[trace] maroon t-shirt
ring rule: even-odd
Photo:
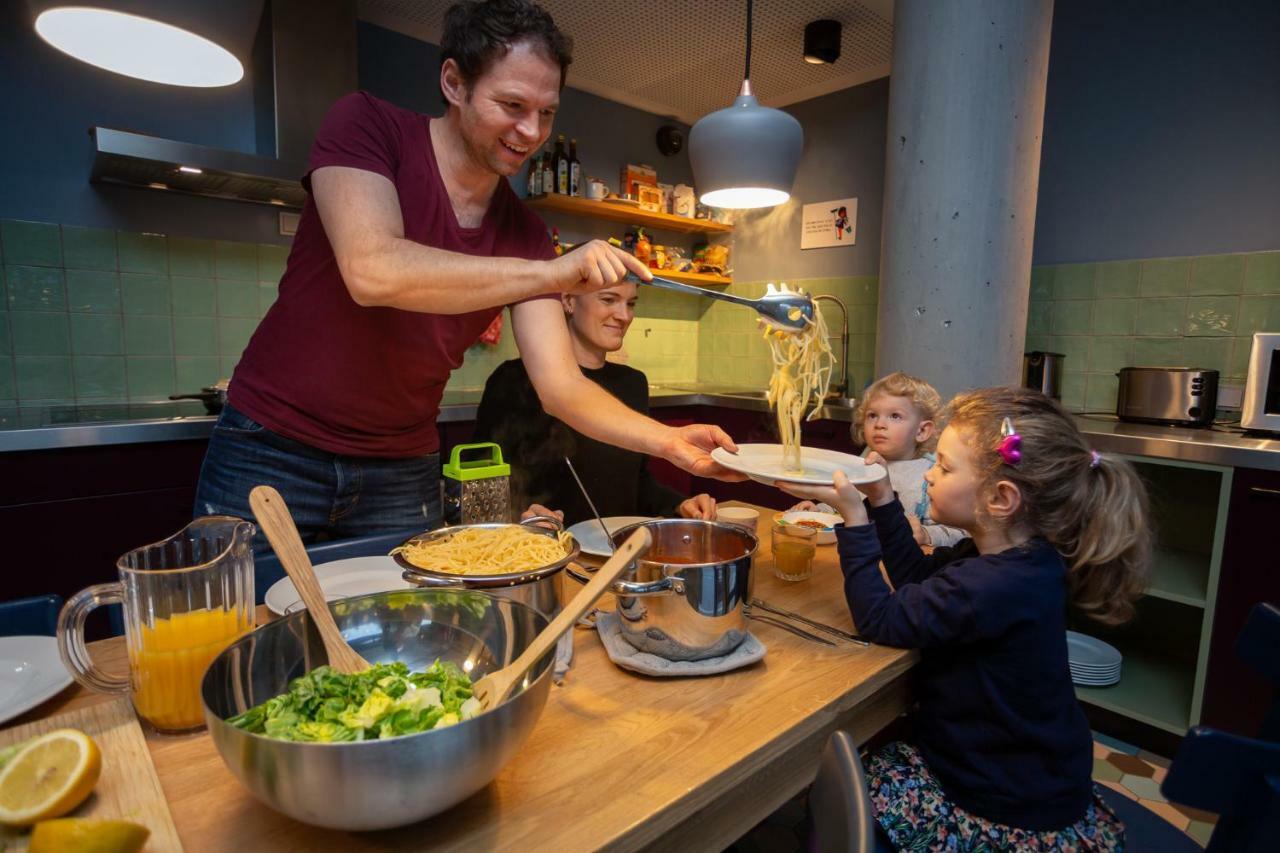
[[[459,315],[441,315],[356,305],[345,285],[313,200],[307,199],[276,301],[259,325],[234,372],[229,391],[230,404],[270,429],[311,446],[339,454],[403,458],[436,451],[440,445],[435,422],[446,380],[502,307],[496,307]],[[310,190],[310,172],[325,166],[355,167],[383,175],[396,185],[407,239],[436,248],[478,256],[544,259],[555,256],[544,222],[520,202],[504,179],[498,185],[480,228],[463,228],[458,225],[439,171],[428,131],[429,118],[360,92],[342,98],[331,108],[315,140],[304,185]]]

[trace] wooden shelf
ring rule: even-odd
[[[650,212],[631,205],[617,204],[607,202],[557,194],[544,194],[524,199],[525,204],[535,209],[551,211],[687,234],[727,234],[733,231],[733,226],[704,219],[695,219],[663,213]]]
[[[1123,658],[1121,680],[1113,686],[1100,688],[1076,686],[1075,693],[1080,700],[1182,736],[1189,727],[1195,680],[1194,667],[1136,649],[1122,649]]]
[[[717,275],[689,272],[679,272],[672,270],[653,270],[654,275],[680,282],[700,286],[722,286],[732,284],[732,278]]]
[[[1147,595],[1201,608],[1206,607],[1206,595],[1211,559],[1209,555],[1177,550],[1155,549],[1152,561],[1152,581]]]

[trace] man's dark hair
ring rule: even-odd
[[[540,6],[530,0],[465,0],[452,6],[446,13],[441,44],[441,64],[452,58],[457,64],[462,80],[469,88],[498,60],[507,54],[514,45],[526,41],[560,67],[560,88],[564,86],[567,68],[571,61],[572,40],[557,28],[551,16]]]

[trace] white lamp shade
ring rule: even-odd
[[[798,120],[783,111],[761,106],[753,95],[746,93],[738,96],[733,105],[703,117],[691,129],[689,140],[689,155],[700,202],[710,206],[729,208],[753,208],[773,206],[789,199],[803,145],[803,131]]]

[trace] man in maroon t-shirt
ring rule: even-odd
[[[360,92],[334,104],[316,138],[304,184],[310,192],[277,297],[238,364],[202,470],[195,511],[252,517],[246,496],[254,484],[269,483],[282,492],[306,540],[321,531],[344,537],[434,526],[439,521],[437,413],[448,376],[501,309],[510,305],[516,343],[546,412],[601,441],[667,459],[696,475],[729,477],[707,454],[715,446],[737,449],[719,427],[700,425],[672,428],[638,414],[582,375],[575,360],[557,294],[591,292],[618,283],[630,271],[647,280],[651,274],[635,258],[599,240],[556,258],[541,219],[521,204],[506,182],[548,138],[569,59],[568,42],[545,11],[528,0],[490,0],[457,4],[446,15],[440,86],[448,106],[444,116],[433,120]]]

